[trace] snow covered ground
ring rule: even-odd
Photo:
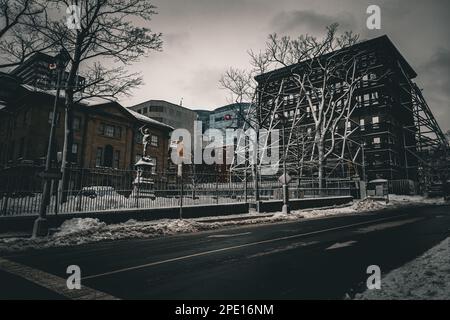
[[[355,298],[361,300],[375,299],[380,300],[450,300],[450,238],[448,238],[438,245],[431,249],[421,256],[399,268],[392,271],[381,277],[381,290],[367,290],[361,294],[357,294]]]
[[[423,204],[444,204],[443,199],[428,199],[418,196],[391,196],[388,205],[384,202],[371,200],[355,201],[349,205],[317,209],[294,211],[288,215],[280,213],[270,214],[246,214],[221,217],[208,217],[196,219],[175,220],[165,219],[155,221],[139,222],[132,220],[124,223],[108,225],[98,219],[86,218],[80,218],[68,220],[63,223],[57,232],[45,238],[34,239],[22,238],[0,237],[0,252],[11,252],[52,247],[67,246],[104,241],[139,238],[148,238],[185,233],[191,233],[234,226],[280,222],[302,219],[318,218],[326,216],[349,214],[359,214],[388,208],[392,208]]]

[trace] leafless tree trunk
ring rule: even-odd
[[[77,5],[79,11],[73,25],[69,26],[65,20],[59,20],[51,21],[46,27],[34,30],[50,43],[57,43],[54,52],[62,49],[68,60],[68,77],[63,88],[65,93],[65,131],[61,170],[63,177],[58,188],[60,196],[67,188],[67,167],[72,141],[72,116],[74,103],[80,102],[88,98],[97,97],[114,100],[121,95],[128,95],[130,91],[142,83],[142,79],[138,73],[128,73],[124,67],[138,60],[154,50],[162,50],[161,33],[153,33],[148,27],[139,27],[135,25],[137,20],[150,21],[152,16],[156,14],[155,7],[150,0],[105,0],[91,1],[87,0],[73,1],[64,1],[50,0],[48,5],[54,10],[65,12],[70,5]],[[77,81],[77,76],[81,73],[86,79],[86,85],[81,88]],[[66,200],[61,196],[60,201]]]
[[[286,84],[283,80],[276,82],[269,77],[265,79],[263,75],[257,84],[252,77],[279,68],[285,68],[289,70],[285,80],[293,82],[296,89],[297,106],[293,116],[289,115],[292,125],[288,140],[295,143],[288,143],[288,153],[293,154],[301,150],[302,154],[296,154],[296,165],[300,157],[302,165],[306,162],[316,167],[319,189],[322,190],[325,176],[325,165],[328,159],[332,154],[335,158],[344,159],[345,146],[356,129],[352,127],[352,114],[356,107],[355,92],[367,71],[359,66],[360,53],[351,52],[351,47],[358,42],[359,36],[349,32],[338,34],[338,25],[334,24],[326,28],[327,32],[324,38],[318,39],[309,35],[303,35],[295,39],[286,36],[280,37],[276,34],[270,35],[267,41],[265,50],[258,53],[250,52],[251,62],[253,69],[248,72],[249,76],[231,77],[237,73],[228,71],[222,79],[221,84],[236,96],[242,95],[250,96],[246,93],[251,88],[263,95],[271,96],[274,103],[267,107],[259,102],[258,108],[267,108],[261,113],[273,118],[268,121],[267,127],[274,128],[277,124],[276,118],[280,115],[280,106],[293,91],[285,89]],[[308,155],[305,162],[305,148],[291,148],[300,139],[292,138],[297,126],[307,127],[311,131],[308,135],[314,136],[308,149]],[[248,82],[244,86],[241,82],[242,78]],[[261,123],[268,119],[256,119]],[[269,85],[273,86],[270,90],[266,89]],[[338,145],[342,146],[340,150],[336,150]],[[308,140],[306,136],[302,141]]]

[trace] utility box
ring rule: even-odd
[[[389,184],[388,180],[382,179],[378,179],[368,182],[367,187],[367,197],[376,200],[385,200],[387,204],[389,201]]]

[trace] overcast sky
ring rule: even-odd
[[[307,33],[320,35],[325,26],[335,22],[340,23],[342,29],[348,29],[361,34],[363,39],[372,38],[384,34],[388,35],[419,75],[417,81],[424,90],[424,95],[444,131],[450,129],[450,60],[449,23],[450,0],[383,0],[185,0],[154,0],[158,13],[151,22],[152,31],[164,33],[164,47],[162,52],[154,53],[130,67],[134,71],[141,71],[144,77],[145,85],[134,92],[133,97],[121,101],[126,107],[151,99],[161,99],[176,103],[184,99],[183,105],[192,109],[213,109],[229,103],[228,93],[220,89],[218,82],[222,73],[230,66],[244,68],[248,67],[247,49],[261,49],[268,34],[275,32],[295,36]],[[382,29],[374,31],[366,29],[366,9],[371,3],[381,6],[382,22]]]

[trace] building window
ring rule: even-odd
[[[142,133],[138,130],[136,131],[135,132],[135,136],[134,134],[135,142],[135,143],[140,144],[142,144],[143,137]]]
[[[159,137],[155,135],[152,135],[151,138],[151,146],[156,147],[158,147],[159,139]]]
[[[111,168],[113,167],[114,159],[114,151],[112,146],[110,145],[106,145],[104,149],[103,160],[103,166],[106,167]]]
[[[73,123],[72,126],[73,130],[78,131],[81,129],[81,119],[78,117],[74,117],[73,119]]]
[[[102,123],[99,128],[99,133],[107,137],[119,139],[121,138],[122,128],[119,126],[117,126],[105,124]]]
[[[163,113],[164,111],[164,107],[162,106],[152,106],[151,108],[150,106],[150,111],[153,112],[159,112]]]
[[[370,96],[372,95],[369,94],[364,94],[363,100],[364,102],[363,101],[364,106],[369,106],[371,102],[370,100]]]
[[[374,116],[373,118],[372,116],[372,127],[376,129],[379,128],[379,120],[380,120],[378,116]]]
[[[381,143],[381,138],[379,137],[374,137],[373,139],[373,143],[376,145],[380,145]]]
[[[114,137],[114,127],[110,125],[105,125],[104,130],[104,135],[108,137]]]
[[[157,162],[157,158],[153,157],[150,157],[150,159],[154,165],[152,168],[152,173],[155,174],[157,169],[158,164]]]
[[[102,166],[103,152],[103,148],[99,147],[97,148],[96,159],[96,166],[98,167]]]
[[[360,119],[360,130],[363,131],[365,130],[365,120],[364,119]]]
[[[121,139],[122,132],[122,128],[118,126],[114,127],[114,137],[117,139]]]
[[[120,164],[120,152],[119,150],[115,150],[114,152],[114,156],[113,163],[114,168],[118,169]]]
[[[78,158],[78,154],[79,146],[77,143],[73,143],[72,146],[72,160],[73,162],[77,162]]]

